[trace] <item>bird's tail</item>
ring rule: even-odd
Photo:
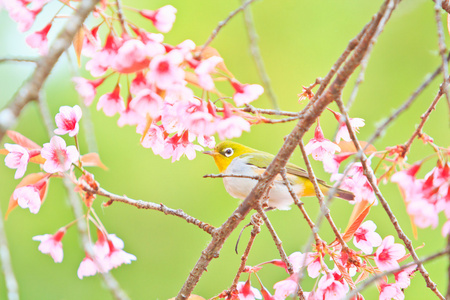
[[[351,192],[346,190],[341,189],[337,189],[335,196],[342,199],[350,201],[353,201],[355,199],[355,195]]]

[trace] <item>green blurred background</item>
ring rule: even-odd
[[[351,39],[357,34],[379,8],[383,1],[310,1],[289,0],[285,1],[257,1],[252,6],[261,52],[281,108],[298,112],[305,104],[298,104],[296,95],[306,86],[325,75]],[[90,109],[100,156],[110,170],[91,169],[102,187],[114,193],[182,209],[187,213],[215,226],[220,226],[237,206],[238,202],[227,194],[220,179],[203,179],[201,175],[218,172],[211,158],[200,153],[195,160],[182,159],[176,163],[165,160],[140,146],[139,137],[132,127],[119,128],[116,124],[117,116],[110,118],[97,111],[94,104]],[[123,239],[126,251],[137,256],[137,261],[111,271],[132,299],[167,299],[176,295],[210,239],[209,235],[180,219],[157,212],[141,210],[119,203],[103,209],[100,203],[106,199],[99,198],[94,205],[107,230]],[[410,0],[400,4],[376,44],[356,102],[350,112],[350,116],[364,118],[367,125],[360,130],[360,140],[366,140],[382,120],[409,97],[412,92],[439,64],[437,35],[432,0]],[[19,208],[12,212],[5,224],[15,273],[19,282],[21,299],[112,299],[98,276],[77,279],[76,272],[84,254],[74,227],[64,237],[64,261],[56,265],[50,257],[39,252],[33,236],[53,232],[74,219],[61,180],[53,178],[46,201],[37,215]],[[123,1],[125,5],[153,10],[169,3],[179,9],[173,30],[164,37],[166,42],[176,44],[188,38],[200,45],[204,43],[218,23],[240,5],[238,1],[194,0],[186,1]],[[238,14],[220,33],[212,44],[222,55],[228,67],[241,82],[256,83],[260,81],[250,54],[242,14]],[[230,286],[240,262],[240,256],[233,252],[240,228],[229,237],[218,259],[213,260],[193,292],[208,299]],[[410,136],[437,92],[437,81],[419,97],[414,106],[401,116],[375,144],[377,149],[404,143]],[[288,254],[302,250],[311,232],[297,208],[287,211],[273,211],[268,214],[279,235]],[[45,90],[52,115],[57,114],[60,105],[74,105],[79,101],[72,84],[69,64],[75,61],[71,48],[72,62],[63,56],[46,83]],[[294,123],[278,125],[257,125],[236,140],[258,149],[276,153],[283,143],[283,137],[293,129]],[[6,12],[0,13],[0,56],[35,56],[34,52],[24,44],[25,34],[20,34]],[[7,103],[31,72],[34,66],[27,63],[2,63],[0,67],[0,108]],[[24,109],[16,130],[42,144],[49,141],[35,102]],[[448,148],[449,132],[448,109],[443,98],[423,130],[439,145]],[[426,245],[417,252],[422,257],[444,248],[447,241],[440,234],[443,218],[438,228],[419,230],[419,239],[413,242],[415,247]],[[278,252],[264,226],[247,261],[252,265],[278,257]],[[381,184],[381,188],[405,231],[412,239],[412,232],[400,193],[394,184]],[[6,211],[9,198],[18,181],[13,179],[14,171],[2,166],[0,170],[0,195],[2,212]],[[425,265],[441,292],[446,293],[448,258],[441,258]],[[393,227],[381,206],[373,207],[368,218],[375,221],[381,236],[396,235]],[[416,275],[405,294],[407,299],[422,299],[434,296],[420,275]],[[353,206],[340,200],[331,204],[332,215],[338,227],[345,228]],[[274,283],[287,277],[282,269],[268,265],[258,274],[270,292]],[[408,158],[411,163],[432,153],[431,148],[416,141]],[[331,138],[336,130],[336,121],[327,111],[320,120],[326,137]],[[318,207],[315,198],[306,198],[305,205],[313,219],[317,217]],[[149,30],[153,30],[149,22],[126,10],[124,15]],[[328,224],[322,224],[320,236],[330,243],[333,236]],[[252,104],[262,108],[271,108],[269,99],[265,95]],[[313,162],[317,176],[329,180],[320,163]],[[363,293],[366,299],[377,299],[377,288],[372,287]],[[47,17],[39,16],[34,28],[41,29],[52,13],[50,9]],[[6,299],[4,277],[0,274],[0,299]],[[245,230],[240,246],[240,253],[245,247],[250,230]],[[304,280],[304,291],[312,290],[315,280]],[[355,75],[344,92],[343,99],[348,100]],[[290,160],[303,166],[298,149]],[[82,152],[87,152],[87,145],[80,134]],[[422,176],[434,166],[431,161],[422,171]],[[28,172],[37,171],[37,166],[29,166]],[[313,136],[310,131],[305,138],[305,143]]]

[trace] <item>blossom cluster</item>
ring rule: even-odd
[[[83,198],[84,202],[89,209],[85,215],[86,219],[95,218],[94,224],[97,228],[98,240],[93,246],[94,258],[87,255],[80,264],[78,271],[78,277],[90,276],[99,272],[104,273],[125,263],[128,264],[137,259],[135,256],[124,251],[124,242],[114,234],[107,234],[103,226],[99,226],[101,222],[96,215],[88,215],[93,212],[92,203],[94,196],[87,193],[82,192],[79,186],[84,183],[94,188],[99,188],[91,174],[84,170],[84,166],[94,165],[101,166],[101,162],[95,160],[96,155],[89,154],[81,156],[76,146],[67,146],[65,140],[59,136],[53,136],[50,141],[41,147],[32,141],[16,132],[8,132],[8,134],[17,144],[10,144],[6,143],[2,153],[6,154],[5,161],[6,166],[16,170],[15,179],[23,178],[14,191],[9,206],[7,214],[17,206],[29,209],[31,213],[37,214],[45,198],[50,177],[68,176],[75,183]],[[81,108],[77,105],[73,107],[62,106],[55,118],[57,127],[53,132],[58,135],[68,135],[76,140],[79,129],[79,122],[82,116]],[[62,240],[68,228],[72,226],[76,220],[58,230],[55,234],[46,234],[33,237],[32,239],[40,242],[38,249],[45,254],[49,254],[57,264],[63,261],[63,251]],[[28,174],[24,177],[29,162],[39,163],[44,172]],[[83,172],[80,178],[76,179],[74,169],[76,167]]]
[[[365,221],[354,233],[353,242],[358,251],[350,249],[343,251],[339,244],[335,245],[326,245],[316,246],[315,251],[306,253],[294,252],[288,258],[294,273],[285,279],[275,283],[273,287],[274,291],[273,296],[265,287],[256,273],[265,265],[271,264],[283,268],[287,271],[287,266],[280,260],[265,262],[253,267],[247,266],[244,271],[249,273],[249,279],[245,282],[241,282],[237,285],[236,290],[230,292],[238,299],[251,300],[255,299],[274,300],[282,300],[298,294],[298,280],[305,271],[307,276],[317,280],[315,286],[311,292],[302,291],[307,300],[330,299],[341,299],[349,292],[350,288],[354,289],[358,283],[364,280],[368,274],[374,274],[384,271],[392,271],[399,268],[399,261],[405,259],[406,252],[403,245],[395,243],[393,236],[387,236],[383,239],[375,232],[376,226],[372,221]],[[413,266],[393,273],[393,282],[388,283],[386,277],[377,283],[380,295],[378,299],[404,299],[404,289],[410,285],[410,279],[416,268]],[[251,286],[250,277],[254,273],[260,283],[261,289],[259,290]],[[326,262],[326,256],[330,257],[333,266],[331,269]],[[356,299],[364,299],[360,293]],[[374,246],[378,248],[373,251]]]
[[[450,232],[450,163],[438,160],[437,166],[432,169],[423,179],[415,178],[423,162],[416,163],[407,169],[397,172],[391,176],[391,181],[397,183],[400,189],[406,204],[408,213],[412,218],[414,222],[418,227],[423,228],[429,227],[436,228],[439,222],[439,213],[443,210],[447,220],[442,229],[442,235],[447,236]]]

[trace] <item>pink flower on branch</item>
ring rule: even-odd
[[[49,143],[45,143],[43,148],[41,152],[41,156],[46,159],[43,168],[45,172],[49,173],[64,172],[70,169],[71,164],[77,161],[79,157],[79,154],[75,146],[70,146],[66,147],[66,143],[62,138],[58,136],[53,136]]]
[[[214,83],[210,73],[214,73],[217,64],[223,62],[222,58],[218,56],[212,56],[205,60],[201,61],[199,65],[195,68],[195,73],[197,76],[199,85],[204,89],[209,91],[214,89]]]
[[[103,78],[91,81],[81,77],[75,77],[71,79],[75,84],[75,88],[76,90],[84,101],[84,102],[87,106],[91,105],[91,104],[95,97],[97,92],[96,90],[98,86],[99,86],[103,83],[105,79]]]
[[[177,9],[171,5],[166,5],[154,11],[148,10],[141,10],[140,13],[142,16],[152,21],[153,25],[161,32],[165,33],[169,32],[172,28],[173,24],[175,21],[175,14],[177,11]]]
[[[286,279],[275,283],[273,287],[275,291],[275,299],[284,299],[291,295],[296,294],[298,289],[298,279],[296,275],[294,274]]]
[[[53,235],[49,234],[34,236],[33,240],[41,242],[38,248],[38,250],[45,254],[49,254],[57,264],[58,263],[62,262],[63,258],[63,250],[61,241],[66,232],[66,228],[62,228]]]
[[[161,113],[160,111],[163,105],[163,100],[158,94],[153,91],[149,89],[142,89],[130,103],[130,107],[141,115],[145,117],[145,116],[150,115],[150,117],[155,118],[159,117]]]
[[[326,158],[331,157],[335,152],[339,152],[341,151],[340,147],[324,137],[321,127],[318,121],[315,131],[314,137],[305,146],[305,151],[307,155],[311,154],[315,160],[322,161]]]
[[[239,300],[248,300],[261,299],[262,297],[261,293],[255,288],[251,286],[250,280],[248,280],[244,283],[245,282],[238,282],[237,286],[236,288],[238,292],[238,296]]]
[[[120,85],[118,84],[115,88],[113,92],[105,94],[99,98],[99,100],[97,104],[97,110],[103,109],[104,112],[106,116],[113,116],[117,113],[121,113],[122,112],[126,109],[125,106],[122,96],[120,94]]]
[[[233,95],[233,99],[235,102],[237,106],[241,106],[245,104],[247,104],[255,100],[261,95],[262,95],[264,91],[263,87],[257,84],[243,84],[238,81],[235,79],[231,79],[230,82],[232,86],[235,90],[235,94]]]
[[[394,237],[390,235],[384,238],[380,247],[376,251],[374,259],[376,264],[381,271],[388,271],[399,267],[398,260],[402,258],[406,253],[406,251],[403,245],[394,243]]]
[[[164,90],[173,88],[171,86],[184,85],[184,73],[183,69],[179,66],[184,60],[182,53],[178,50],[173,50],[165,55],[159,55],[153,58],[149,66],[150,69],[146,76],[147,82],[155,83],[157,87]]]
[[[97,77],[104,75],[108,68],[110,68],[115,60],[117,53],[119,48],[122,43],[121,39],[110,34],[109,34],[106,40],[105,45],[103,49],[97,52],[95,52],[91,60],[86,63],[86,70],[90,71],[92,76]]]
[[[340,114],[330,109],[327,109],[332,112],[339,123],[339,127],[338,131],[336,135],[336,143],[339,143],[341,139],[342,139],[349,142],[352,140],[351,139],[345,120],[343,120],[343,116]],[[358,132],[359,128],[364,126],[365,124],[364,120],[360,118],[350,118],[349,120],[352,128],[355,132]]]
[[[112,64],[112,68],[121,73],[134,73],[148,67],[149,63],[148,55],[146,47],[142,41],[135,39],[129,39],[122,44],[118,50],[114,60]]]
[[[25,174],[30,157],[30,155],[27,149],[19,145],[15,144],[4,143],[5,149],[9,151],[5,158],[5,165],[12,169],[17,169],[14,178],[16,179],[20,178]]]
[[[374,222],[369,220],[360,225],[360,227],[356,230],[354,234],[354,238],[353,242],[356,247],[360,249],[366,254],[371,254],[373,250],[373,247],[377,247],[381,245],[382,240],[379,234],[374,231],[377,227]]]
[[[336,272],[332,272],[325,275],[320,279],[318,283],[318,287],[315,295],[317,299],[342,299],[346,295],[349,290],[347,283],[343,280],[341,275]]]
[[[48,51],[48,42],[47,35],[52,25],[50,22],[48,25],[41,30],[33,33],[26,38],[26,42],[30,47],[38,49],[40,55],[46,55]]]
[[[35,185],[29,185],[27,186],[21,187],[16,189],[13,194],[13,198],[18,200],[17,201],[18,205],[23,208],[29,208],[30,212],[36,214],[38,213],[41,205],[41,200],[39,190]]]
[[[81,108],[77,104],[73,108],[68,106],[61,106],[58,113],[55,117],[55,121],[58,128],[54,130],[54,134],[63,135],[67,133],[72,137],[78,134],[79,128],[79,123],[78,123],[81,118],[82,114]]]
[[[405,298],[404,294],[401,289],[397,284],[387,284],[386,282],[382,282],[380,285],[380,293],[379,300],[389,300],[393,299],[398,300],[402,300]]]

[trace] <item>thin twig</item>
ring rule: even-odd
[[[256,108],[249,104],[246,104],[246,107],[241,109],[245,112],[249,112],[254,114],[258,114],[277,115],[288,116],[295,117],[299,115],[298,112],[280,111],[281,110],[264,109]]]
[[[286,266],[287,270],[290,275],[294,275],[294,272],[292,264],[289,260],[282,246],[282,242],[279,238],[265,212],[261,205],[259,205],[256,209],[258,213],[264,222],[269,231],[276,246],[279,252],[280,256],[281,259]],[[298,285],[298,295],[301,300],[302,300],[306,299],[303,293],[303,291],[300,285]]]
[[[217,35],[222,28],[224,26],[238,13],[243,10],[250,4],[256,0],[248,0],[238,8],[229,14],[229,16],[224,20],[218,23],[218,25],[212,32],[210,36],[203,46],[202,47],[197,56],[201,57],[204,51],[210,44]]]
[[[0,63],[11,62],[26,62],[37,63],[38,59],[37,58],[29,57],[1,57],[0,59]]]
[[[282,176],[284,183],[286,186],[293,200],[295,205],[299,208],[308,224],[311,229],[313,235],[317,245],[318,244],[319,244],[321,240],[318,234],[318,229],[315,225],[314,223],[309,216],[304,207],[304,203],[300,200],[293,190],[292,186],[287,177],[285,168],[284,167],[280,173],[281,177]]]
[[[404,103],[385,120],[377,129],[374,133],[368,140],[368,142],[364,150],[365,151],[368,146],[374,143],[376,139],[380,137],[389,124],[398,118],[403,112],[407,110],[418,97],[432,82],[442,71],[442,65],[441,64],[431,75],[427,75],[423,82],[412,94]],[[450,61],[450,53],[447,57],[446,62]]]
[[[234,290],[235,290],[239,281],[239,279],[246,266],[247,259],[256,237],[261,231],[261,227],[262,223],[261,219],[259,219],[259,215],[255,213],[254,218],[252,215],[252,220],[251,224],[253,225],[253,228],[251,232],[249,241],[245,250],[242,256],[241,257],[241,263],[237,273],[229,290],[231,294]]]
[[[127,33],[127,29],[126,29],[124,16],[122,8],[121,0],[116,0],[117,12],[118,17],[122,28],[123,33]]]
[[[50,47],[47,55],[42,57],[38,60],[37,65],[32,75],[18,91],[8,105],[0,113],[0,136],[0,140],[2,140],[7,130],[11,128],[16,122],[24,106],[31,101],[36,100],[43,85],[62,53],[70,46],[74,37],[86,18],[100,0],[83,0],[78,8],[66,23],[61,31]]]
[[[0,207],[0,260],[5,280],[6,292],[8,300],[18,300],[19,298],[18,283],[13,270],[11,261],[11,257],[10,253],[7,239],[5,231],[3,218],[3,214]]]
[[[261,176],[259,175],[252,176],[252,175],[231,174],[230,174],[207,174],[202,177],[204,178],[221,178],[230,177],[243,178],[247,178],[257,180],[261,179]]]
[[[407,142],[401,147],[403,147],[403,151],[402,156],[406,156],[415,138],[420,136],[422,134],[422,130],[429,116],[436,106],[443,94],[443,85],[441,85],[440,90],[427,110],[421,117],[421,122]]]
[[[420,263],[411,241],[404,232],[386,200],[379,189],[377,184],[377,180],[372,170],[367,163],[367,159],[361,147],[354,131],[350,124],[349,117],[346,111],[342,100],[339,98],[335,100],[341,112],[344,116],[349,133],[354,145],[357,150],[357,155],[360,159],[365,175],[379,201],[388,215],[399,237],[403,242],[410,253],[412,258],[418,265],[419,270],[427,283],[427,287],[431,289],[439,298],[443,300],[444,298],[437,288],[435,283],[431,280],[429,275],[424,266]]]
[[[346,243],[343,239],[341,235],[339,230],[335,224],[330,214],[328,206],[328,202],[325,201],[324,196],[320,188],[316,177],[313,170],[307,154],[304,147],[302,139],[299,142],[299,146],[302,153],[309,177],[309,179],[313,185],[316,195],[318,199],[321,210],[321,212],[325,217],[328,221],[337,239],[342,246],[344,253],[348,247]]]
[[[398,267],[389,271],[385,271],[377,274],[367,279],[360,285],[355,289],[353,290],[342,299],[347,300],[351,299],[359,293],[365,289],[370,286],[375,282],[380,280],[384,277],[392,274],[397,273],[405,269],[413,266],[417,266],[417,262],[412,262],[405,264]],[[419,260],[417,261],[421,264],[431,261],[440,257],[447,254],[450,254],[450,247],[446,247],[445,249],[441,251]]]
[[[265,90],[272,104],[272,106],[275,110],[279,110],[279,106],[276,95],[272,87],[270,79],[265,68],[263,59],[259,49],[258,42],[258,36],[255,28],[251,10],[250,7],[246,7],[243,12],[247,35],[249,40],[250,51],[254,60],[257,69]],[[244,4],[244,0],[241,0],[241,3]]]
[[[336,74],[336,78],[326,90],[310,105],[308,105],[300,113],[301,117],[296,125],[286,139],[280,150],[250,193],[246,198],[220,228],[218,228],[208,246],[203,250],[201,255],[178,294],[175,300],[187,299],[198,282],[203,273],[213,258],[218,257],[220,250],[224,243],[231,233],[245,217],[253,207],[254,209],[260,198],[266,193],[274,179],[285,166],[301,139],[314,123],[317,118],[335,98],[339,97],[348,80],[360,63],[377,27],[377,25],[382,17],[386,12],[387,3],[384,3],[375,17],[371,21],[366,33],[362,39],[355,42],[356,43],[353,54],[339,70],[335,70]]]
[[[185,213],[180,209],[175,210],[168,207],[162,204],[153,203],[140,200],[136,200],[129,198],[125,196],[120,196],[109,192],[102,188],[100,188],[97,190],[92,189],[88,184],[84,183],[82,186],[83,190],[90,193],[95,194],[106,197],[110,199],[105,205],[110,205],[114,202],[120,202],[131,205],[139,209],[147,209],[160,211],[167,215],[171,215],[179,217],[183,219],[188,223],[192,224],[198,227],[211,235],[216,229],[215,227],[199,220]]]
[[[66,189],[71,207],[72,207],[76,220],[80,220],[85,216],[79,199],[74,191],[74,185],[68,177],[64,176],[63,179],[63,184]],[[102,280],[115,299],[122,300],[127,300],[129,299],[126,293],[121,288],[119,284],[111,274],[107,273],[101,273]],[[41,115],[48,133],[49,137],[53,135],[54,127],[51,115],[46,101],[44,92],[41,90],[39,94],[38,102]],[[96,256],[91,245],[87,230],[87,226],[85,222],[76,222],[82,243],[84,249],[93,260],[96,265],[100,267],[100,262],[97,261]]]

